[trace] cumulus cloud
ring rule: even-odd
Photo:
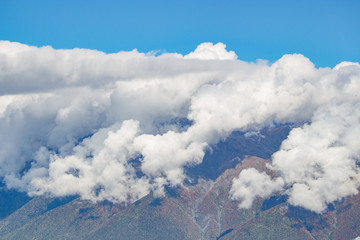
[[[341,63],[332,70],[333,76],[325,75],[326,77],[317,81],[327,89],[321,89],[332,97],[317,96],[326,100],[315,109],[309,122],[298,128],[294,128],[276,153],[272,157],[272,162],[268,167],[278,173],[280,180],[285,183],[282,189],[289,197],[289,203],[320,213],[326,210],[327,204],[353,194],[357,194],[360,183],[359,161],[360,157],[360,141],[357,137],[360,133],[360,105],[358,92],[360,87],[359,64]],[[243,199],[239,207],[247,208],[251,205],[247,204],[255,199],[253,195],[262,197],[269,196],[273,191],[263,194],[262,190],[254,187],[256,180],[250,179],[251,183],[246,185],[245,189],[253,194]],[[239,199],[238,195],[243,191],[239,185],[244,184],[241,172],[239,179],[235,180],[232,189],[232,199]],[[279,186],[276,181],[268,182],[273,189]]]
[[[359,168],[356,166],[360,156],[360,141],[358,137],[360,133],[360,107],[359,103],[347,103],[345,104],[332,104],[322,107],[316,111],[310,124],[307,124],[300,128],[294,129],[283,143],[279,151],[273,155],[272,168],[280,172],[282,178],[288,186],[289,202],[294,205],[298,205],[317,212],[325,211],[327,204],[352,194],[356,194],[360,185],[360,179]]]
[[[360,66],[356,63],[342,62],[333,69],[325,68],[317,69],[311,61],[300,54],[286,55],[271,65],[263,61],[249,63],[238,60],[235,53],[227,50],[224,44],[202,43],[189,55],[167,54],[155,56],[134,51],[109,54],[87,49],[57,50],[50,47],[39,48],[11,42],[0,41],[0,175],[8,186],[28,192],[33,195],[49,194],[57,196],[77,194],[89,200],[134,201],[152,192],[157,195],[163,194],[165,185],[180,185],[186,177],[182,168],[200,163],[208,147],[237,130],[252,132],[273,124],[299,123],[304,125],[292,130],[288,138],[273,157],[271,167],[279,174],[274,179],[253,170],[244,170],[234,182],[231,191],[233,198],[241,201],[240,207],[250,207],[255,197],[263,197],[280,190],[289,195],[289,202],[316,211],[322,211],[328,203],[357,192],[359,185],[358,161],[359,157],[359,102]]]
[[[257,171],[257,170],[253,168],[249,168],[242,171],[238,178],[233,179],[233,184],[231,189],[230,194],[233,200],[237,200],[240,201],[239,208],[250,208],[252,204],[256,197],[265,197],[277,191],[282,190],[283,184],[283,180],[280,178],[273,180],[265,173],[261,173]]]
[[[234,51],[228,51],[225,49],[226,45],[222,43],[218,43],[214,45],[213,43],[209,42],[205,43],[203,43],[198,46],[195,50],[194,52],[188,53],[190,54],[184,56],[185,59],[191,59],[212,60],[233,60],[237,59],[237,56]]]
[[[277,172],[279,176],[274,180],[270,180],[268,175],[266,180],[262,173],[262,179],[254,177],[261,174],[254,169],[247,169],[241,172],[238,179],[235,180],[231,190],[232,198],[237,200],[241,200],[239,207],[244,208],[250,207],[252,202],[256,196],[263,197],[268,196],[276,191],[284,191],[289,197],[289,203],[296,206],[301,206],[305,208],[319,213],[324,211],[329,203],[333,202],[349,195],[357,194],[360,186],[360,175],[358,164],[360,155],[358,134],[360,134],[360,107],[359,103],[353,104],[348,103],[346,104],[336,105],[332,104],[322,107],[315,112],[310,124],[306,124],[302,127],[293,129],[286,140],[282,144],[281,149],[272,156],[272,162],[269,168]],[[245,171],[254,171],[253,176],[249,177]],[[260,188],[262,185],[266,186],[266,192]],[[282,183],[281,188],[278,182]]]

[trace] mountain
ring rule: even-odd
[[[232,181],[245,168],[253,167],[260,171],[266,171],[271,174],[265,166],[270,156],[278,147],[289,131],[290,126],[283,126],[270,129],[265,129],[256,136],[248,137],[241,133],[235,133],[212,148],[212,153],[208,152],[202,164],[187,170],[190,176],[201,175],[192,181],[176,188],[167,188],[165,197],[159,198],[149,195],[132,204],[127,205],[105,201],[96,203],[82,200],[76,196],[53,198],[44,196],[31,198],[22,193],[2,188],[0,195],[1,206],[0,235],[2,239],[129,239],[217,239],[339,239],[344,240],[353,239],[360,235],[360,195],[352,196],[329,205],[327,212],[319,214],[297,207],[288,205],[286,196],[275,194],[265,199],[258,198],[254,203],[251,209],[238,209],[236,201],[232,201],[229,197],[229,193]]]

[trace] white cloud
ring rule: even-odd
[[[237,56],[234,51],[227,51],[226,49],[226,45],[220,42],[214,45],[210,42],[206,42],[208,43],[203,43],[198,46],[195,50],[194,52],[188,53],[190,54],[184,56],[185,59],[192,59],[211,60],[236,60]]]
[[[240,208],[250,208],[252,204],[256,197],[265,197],[277,191],[282,190],[283,184],[283,179],[279,178],[273,180],[265,173],[261,173],[257,171],[257,170],[253,168],[249,168],[244,170],[240,173],[238,178],[233,179],[232,187],[230,191],[230,195],[233,200],[237,200],[241,201],[239,205]]]
[[[139,130],[139,122],[132,120],[122,122],[122,126],[114,126],[108,129],[101,129],[91,137],[86,139],[79,145],[74,148],[73,154],[63,157],[53,154],[50,161],[48,175],[41,178],[35,178],[31,180],[32,194],[43,194],[49,192],[55,195],[62,195],[79,194],[86,199],[97,200],[101,200],[108,199],[112,201],[119,201],[124,202],[136,200],[148,194],[151,186],[147,177],[136,177],[136,169],[127,161],[135,157],[136,152],[132,150],[133,141]]]
[[[0,41],[0,176],[4,178],[8,186],[18,188],[33,194],[49,194],[58,195],[79,194],[84,198],[95,200],[135,201],[152,191],[161,196],[165,184],[175,185],[181,184],[185,177],[182,167],[200,163],[208,146],[226,137],[233,131],[237,130],[253,132],[275,123],[308,122],[304,126],[293,130],[278,152],[273,157],[272,167],[280,174],[274,181],[262,173],[246,171],[234,183],[232,190],[233,197],[242,200],[241,206],[248,207],[256,196],[263,197],[283,187],[289,195],[289,202],[317,211],[322,211],[328,203],[354,193],[358,185],[358,168],[355,163],[359,158],[359,146],[357,138],[359,123],[360,66],[356,63],[341,63],[333,69],[328,68],[316,69],[309,59],[299,54],[286,55],[270,66],[264,60],[257,63],[248,63],[238,60],[234,52],[226,50],[224,44],[203,43],[193,52],[185,56],[178,54],[166,54],[154,56],[136,51],[107,54],[97,51],[81,49],[67,50],[55,50],[50,47],[39,48],[5,41]],[[188,118],[188,125],[179,124],[180,120]],[[250,176],[247,184],[242,183],[246,174]],[[335,186],[333,190],[322,191],[329,186]],[[257,179],[263,180],[257,185]]]
[[[291,132],[287,140],[284,141],[279,151],[273,155],[273,162],[272,167],[280,173],[286,184],[293,187],[288,188],[290,198],[289,202],[294,205],[298,205],[317,212],[325,211],[327,204],[352,194],[356,194],[360,185],[360,179],[359,168],[355,165],[360,156],[360,141],[358,137],[360,133],[360,103],[348,103],[339,105],[331,104],[323,107],[316,111],[314,116],[310,125],[306,125]]]
[[[352,103],[348,103],[339,105],[331,103],[320,108],[315,112],[310,124],[306,124],[302,127],[293,129],[286,140],[282,144],[281,149],[272,156],[272,163],[269,167],[279,174],[279,179],[284,183],[284,188],[289,196],[289,203],[317,212],[323,212],[326,208],[328,203],[330,203],[350,195],[357,194],[360,186],[360,173],[357,164],[360,158],[360,141],[358,137],[360,133],[360,102]],[[245,189],[253,194],[262,197],[270,195],[271,191],[266,194],[261,195],[263,191],[256,188],[252,185],[259,185],[256,180],[250,179],[251,184],[246,185]],[[233,199],[238,199],[239,191],[246,191],[236,187],[245,183],[239,183],[232,185],[232,191],[238,195],[233,194]],[[248,202],[250,202],[255,198],[249,197],[244,199],[240,206],[245,208],[250,206]],[[279,185],[274,182],[270,188],[275,188]],[[239,181],[244,178],[239,177]]]

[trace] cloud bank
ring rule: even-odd
[[[234,182],[231,190],[232,198],[241,201],[240,207],[249,207],[256,196],[265,197],[276,191],[281,191],[289,195],[289,203],[320,212],[326,208],[326,204],[357,192],[359,186],[360,118],[360,64],[344,62],[332,69],[326,68],[317,69],[307,58],[299,54],[285,55],[273,64],[262,61],[250,63],[239,60],[234,52],[226,50],[225,44],[202,43],[192,52],[184,56],[176,53],[153,56],[135,51],[110,54],[87,49],[57,50],[50,47],[39,48],[0,40],[0,174],[7,186],[26,191],[31,195],[49,194],[56,196],[79,194],[85,199],[127,202],[136,201],[151,192],[157,195],[163,195],[165,185],[180,185],[185,178],[183,167],[199,164],[209,146],[225,138],[233,131],[252,131],[276,124],[299,123],[304,125],[293,129],[277,153],[273,154],[271,168],[278,174],[274,179],[253,169],[244,170]]]

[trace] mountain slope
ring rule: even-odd
[[[165,197],[155,198],[149,195],[134,203],[126,206],[119,203],[103,202],[95,203],[82,200],[76,196],[60,198],[51,198],[46,196],[30,198],[13,190],[0,189],[1,212],[0,225],[0,238],[5,239],[132,239],[219,239],[223,240],[238,239],[335,239],[348,240],[353,239],[360,235],[360,195],[352,196],[328,206],[328,211],[320,215],[307,210],[289,205],[286,196],[275,194],[266,199],[256,199],[251,209],[237,209],[238,202],[232,201],[229,197],[229,193],[233,179],[244,169],[252,167],[274,176],[265,166],[272,153],[277,150],[281,142],[287,135],[291,126],[282,126],[263,130],[256,135],[248,137],[241,133],[234,133],[227,139],[214,146],[212,152],[208,152],[202,164],[186,169],[193,181],[176,188],[167,188]],[[247,157],[253,155],[258,157]]]
[[[237,164],[235,168],[226,170],[216,181],[200,179],[198,184],[185,186],[170,190],[164,198],[155,198],[150,195],[133,204],[126,206],[109,202],[93,203],[76,198],[60,198],[56,199],[43,197],[34,198],[8,217],[0,221],[0,233],[1,239],[219,239],[223,240],[230,239],[354,239],[360,232],[360,222],[358,218],[360,211],[359,195],[355,196],[334,204],[329,211],[321,215],[300,208],[289,206],[286,202],[275,196],[268,199],[257,199],[250,210],[237,209],[237,203],[229,199],[229,192],[232,180],[243,168],[254,167],[261,171],[265,169],[266,160],[256,157],[248,158]]]

